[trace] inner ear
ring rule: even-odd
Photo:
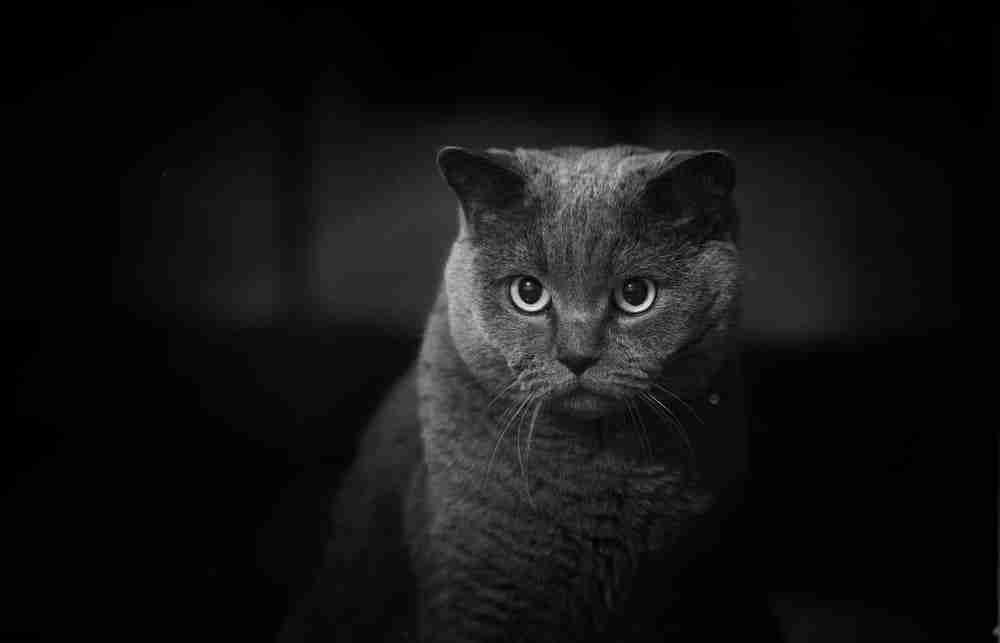
[[[437,164],[445,180],[459,199],[466,218],[475,218],[487,213],[504,213],[518,209],[525,202],[526,180],[517,169],[515,160],[510,153],[499,151],[473,152],[457,147],[445,147],[438,153]]]
[[[658,215],[667,217],[671,222],[678,225],[705,218],[717,218],[729,205],[735,179],[733,164],[729,156],[719,151],[699,152],[674,152],[665,159],[648,180],[642,192],[641,199],[646,210]]]

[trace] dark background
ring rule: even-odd
[[[10,124],[23,177],[12,189],[30,194],[32,208],[8,221],[9,339],[16,380],[13,414],[5,429],[1,575],[15,597],[3,604],[0,640],[33,639],[100,628],[141,637],[269,640],[317,562],[322,540],[324,499],[353,452],[354,440],[385,388],[412,360],[455,225],[454,203],[432,163],[439,146],[498,147],[631,143],[660,148],[722,147],[736,158],[748,273],[746,293],[747,375],[752,400],[753,549],[765,564],[761,584],[782,608],[792,640],[950,640],[963,630],[984,641],[996,617],[996,446],[988,420],[970,421],[968,373],[956,360],[971,353],[959,328],[954,239],[970,229],[957,204],[959,179],[969,176],[990,100],[989,37],[947,3],[924,2],[892,9],[790,6],[580,6],[569,13],[503,4],[434,9],[379,6],[348,11],[162,10],[116,16],[13,14],[7,26],[20,37],[4,44],[16,100]],[[121,182],[118,221],[88,197],[88,170],[109,160]],[[87,265],[111,241],[113,308],[97,306]],[[114,591],[89,604],[111,577]]]

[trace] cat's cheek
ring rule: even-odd
[[[497,335],[500,339],[500,344],[505,352],[511,352],[541,354],[546,353],[551,343],[551,331],[549,323],[545,315],[527,316],[509,312],[499,324]]]
[[[647,314],[626,320],[620,320],[615,330],[616,342],[627,347],[627,353],[645,369],[653,369],[669,359],[695,336],[697,329],[691,322],[691,311],[698,307],[693,297],[685,297],[678,293],[663,293],[663,298]]]
[[[617,326],[621,332],[629,335],[650,336],[660,336],[664,331],[677,326],[682,326],[686,319],[694,308],[691,298],[682,293],[663,287],[659,287],[655,300],[649,310],[640,314],[632,315],[625,313],[619,313],[617,320]]]

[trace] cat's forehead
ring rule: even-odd
[[[531,179],[532,189],[541,200],[536,201],[538,224],[534,229],[536,243],[533,247],[547,274],[561,278],[565,286],[583,289],[589,284],[604,283],[610,274],[620,271],[626,249],[635,247],[637,236],[625,215],[628,210],[628,203],[638,183],[634,180],[643,167],[653,167],[669,153],[642,148],[618,146],[609,148],[560,148],[553,150],[518,149],[513,152]]]
[[[555,211],[567,208],[591,208],[614,207],[630,196],[640,181],[644,169],[656,167],[670,152],[639,147],[623,146],[602,148],[565,147],[547,150],[517,149],[512,152],[524,172],[529,178],[533,192]]]
[[[576,181],[602,179],[612,182],[639,166],[653,163],[670,153],[636,146],[615,146],[602,148],[564,147],[544,150],[518,148],[512,154],[519,160],[524,168],[533,174],[543,174],[563,184],[569,184]]]

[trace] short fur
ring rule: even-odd
[[[460,200],[460,230],[447,262],[442,288],[429,319],[418,364],[393,392],[366,433],[360,456],[339,493],[328,573],[285,630],[286,640],[301,640],[321,631],[336,633],[340,641],[371,636],[427,641],[578,641],[594,634],[603,641],[625,636],[644,616],[634,610],[636,583],[643,569],[669,560],[718,492],[742,474],[743,436],[733,346],[739,311],[740,265],[731,162],[719,152],[661,152],[635,147],[471,152],[448,147],[438,156],[442,173]],[[614,308],[612,291],[629,277],[648,277],[658,285],[652,310],[633,318]],[[520,274],[537,277],[552,294],[550,309],[528,316],[511,304],[509,281]],[[563,412],[552,402],[579,384],[615,402],[595,417]],[[384,584],[375,605],[352,600],[370,583]],[[578,377],[564,364],[581,354],[594,363]],[[663,603],[667,607],[670,583],[664,578]]]

